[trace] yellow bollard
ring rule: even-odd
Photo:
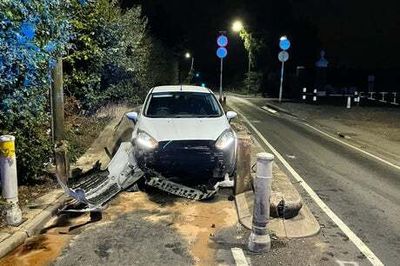
[[[15,144],[15,137],[10,135],[4,135],[0,137],[0,171],[2,191],[2,195],[9,205],[6,210],[6,221],[8,225],[18,226],[22,221],[22,213],[19,207],[18,202],[18,192],[17,169],[16,165]]]

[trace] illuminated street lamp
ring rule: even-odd
[[[188,52],[185,53],[185,58],[188,59],[192,58],[191,59],[191,66],[190,71],[191,73],[194,69],[194,57]]]
[[[238,20],[236,22],[235,20],[233,24],[232,25],[232,30],[235,32],[239,32],[244,29],[242,22]]]

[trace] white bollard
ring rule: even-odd
[[[266,153],[257,153],[257,172],[254,181],[254,202],[252,226],[252,230],[249,237],[248,248],[251,251],[257,253],[268,252],[271,247],[271,240],[267,230],[267,225],[269,220],[270,208],[270,201],[272,177],[272,169],[274,157],[272,154]]]
[[[5,199],[9,205],[6,210],[6,220],[7,224],[14,226],[18,226],[22,221],[22,213],[20,208],[18,204],[18,194],[17,171],[16,165],[15,146],[15,137],[10,135],[4,135],[0,137],[0,171],[2,190],[2,195]]]
[[[351,98],[349,95],[347,98],[347,103],[346,108],[349,109],[351,108]]]

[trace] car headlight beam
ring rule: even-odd
[[[234,143],[235,139],[235,136],[232,130],[226,130],[219,136],[215,144],[216,147],[221,150],[225,149]]]
[[[140,146],[147,149],[154,149],[158,146],[158,142],[152,137],[148,134],[142,131],[139,131],[136,138],[136,143]]]

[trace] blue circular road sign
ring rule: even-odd
[[[282,50],[288,50],[290,48],[291,44],[289,40],[288,40],[286,36],[284,36],[280,38],[280,40],[279,45]]]
[[[222,59],[226,57],[227,55],[227,49],[224,47],[220,47],[218,48],[216,53],[219,58]]]
[[[218,46],[222,47],[226,47],[228,44],[228,39],[225,35],[221,35],[217,38],[217,42]]]

